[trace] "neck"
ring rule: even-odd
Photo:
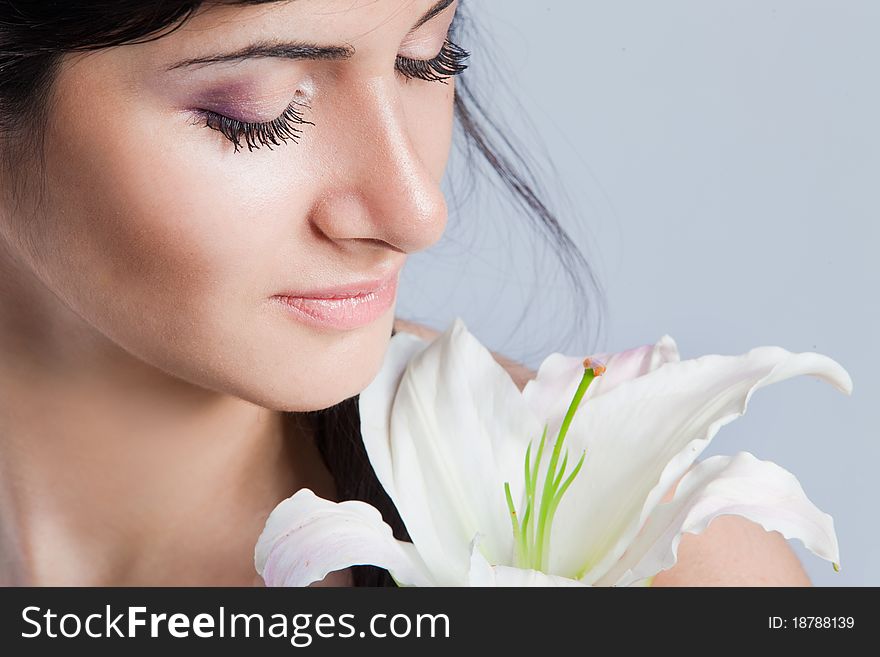
[[[306,428],[287,436],[282,415],[235,397],[194,386],[135,358],[80,319],[38,283],[5,277],[0,286],[0,441],[0,583],[30,585],[137,585],[260,584],[253,566],[253,547],[273,506],[305,484],[331,498],[328,479]]]

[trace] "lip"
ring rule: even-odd
[[[348,330],[364,326],[378,319],[393,305],[396,297],[399,266],[388,277],[305,292],[283,292],[272,297],[284,310],[289,312],[297,321],[319,328],[329,328]]]

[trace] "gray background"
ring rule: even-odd
[[[880,88],[878,82],[880,3],[875,0],[598,1],[469,1],[464,5],[484,33],[476,43],[465,33],[459,42],[473,53],[466,76],[485,95],[487,108],[535,160],[548,201],[589,260],[604,290],[605,307],[589,306],[589,322],[579,324],[556,261],[493,182],[464,199],[462,188],[473,175],[456,149],[444,182],[450,202],[450,225],[438,246],[412,257],[404,272],[397,314],[443,329],[457,315],[486,346],[534,367],[552,350],[577,355],[652,343],[666,332],[675,338],[684,359],[708,353],[738,354],[758,345],[775,344],[793,351],[817,351],[837,359],[854,377],[852,397],[805,376],[764,387],[753,396],[747,414],[721,430],[702,456],[746,450],[793,471],[816,506],[833,515],[841,549],[841,572],[791,540],[815,585],[880,585],[877,466],[880,461],[878,383],[878,219],[880,215]],[[498,86],[495,65],[509,86]]]

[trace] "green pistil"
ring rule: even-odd
[[[510,513],[515,542],[515,562],[518,567],[525,567],[547,572],[549,560],[549,541],[553,519],[560,500],[582,467],[586,452],[584,451],[571,473],[565,475],[568,458],[567,449],[557,470],[563,442],[576,411],[587,389],[595,377],[601,375],[605,368],[600,365],[593,367],[588,358],[584,363],[584,374],[561,425],[553,449],[540,496],[540,507],[535,511],[538,498],[537,475],[543,454],[548,426],[546,423],[537,451],[534,464],[531,463],[531,442],[527,448],[524,467],[526,504],[521,520],[518,518],[508,482],[504,483],[507,505]]]

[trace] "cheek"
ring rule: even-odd
[[[185,116],[143,108],[129,99],[113,98],[96,88],[93,95],[76,95],[58,106],[46,140],[50,216],[44,217],[41,234],[51,237],[52,257],[73,266],[100,289],[114,288],[134,303],[165,306],[170,299],[192,308],[203,307],[214,298],[257,297],[268,293],[267,255],[277,249],[282,240],[296,242],[305,225],[307,195],[284,194],[284,183],[303,188],[304,180],[281,180],[279,175],[262,175],[279,167],[267,162],[270,150],[233,153],[232,145],[214,130],[188,124]]]
[[[46,217],[42,233],[53,236],[53,248],[63,261],[70,258],[80,274],[93,280],[100,288],[113,288],[139,304],[170,297],[188,304],[211,293],[246,287],[254,278],[260,250],[271,241],[272,224],[253,221],[247,194],[228,185],[213,185],[195,159],[183,159],[162,149],[159,140],[144,139],[134,130],[110,127],[81,140],[50,133],[51,143],[46,161],[53,215]],[[75,161],[76,167],[64,166]]]
[[[430,169],[434,179],[439,183],[444,176],[450,152],[453,130],[455,77],[448,79],[446,86],[439,82],[428,83],[431,93],[427,93],[422,83],[411,82],[403,87],[408,106],[407,115],[411,117],[409,121],[409,133],[426,166]]]

